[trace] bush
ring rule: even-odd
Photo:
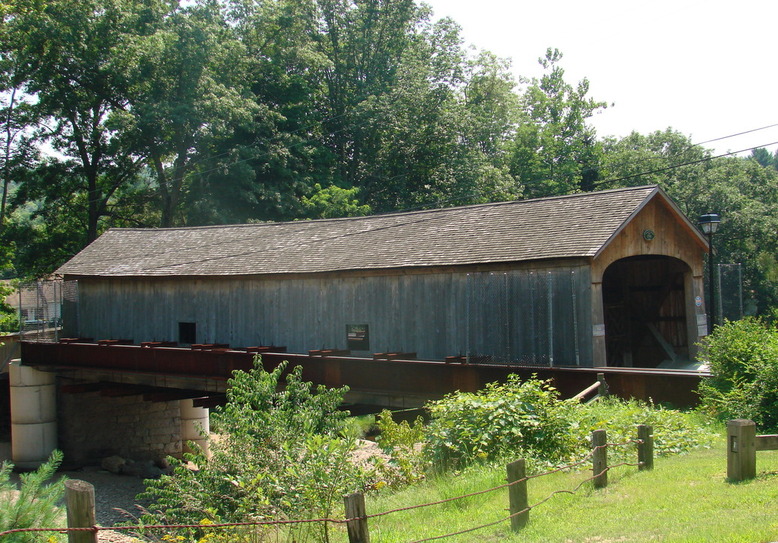
[[[643,424],[653,426],[655,451],[657,455],[679,454],[702,446],[710,446],[719,434],[698,412],[685,413],[634,400],[626,401],[613,397],[586,404],[560,399],[558,393],[548,382],[534,379],[522,382],[513,374],[505,384],[492,383],[477,393],[454,392],[439,401],[426,404],[432,419],[425,428],[419,419],[412,425],[394,422],[389,412],[383,412],[379,418],[379,445],[391,455],[394,464],[400,468],[408,482],[421,478],[426,466],[443,469],[481,462],[510,460],[524,457],[533,470],[563,465],[590,453],[591,431],[606,428],[609,442],[627,445],[611,449],[613,458],[634,458],[635,448],[628,443],[636,437],[636,426]],[[421,455],[414,443],[423,442]]]
[[[229,383],[226,406],[213,412],[211,417],[212,429],[218,434],[211,442],[209,457],[200,451],[184,456],[197,468],[172,458],[173,473],[156,481],[149,481],[145,497],[154,501],[150,511],[160,510],[159,514],[150,513],[143,518],[144,523],[168,522],[188,524],[257,521],[267,519],[302,519],[328,517],[336,505],[340,507],[343,494],[363,489],[364,475],[349,459],[356,440],[340,436],[348,413],[337,410],[347,389],[328,389],[322,386],[314,387],[301,379],[302,368],[298,366],[287,375],[285,385],[279,386],[286,363],[269,372],[261,368],[261,359],[256,358],[254,370],[248,372],[236,371]],[[319,524],[301,524],[291,528],[291,540],[312,537],[327,541],[327,523]]]
[[[15,332],[19,332],[19,322],[16,309],[5,302],[6,298],[10,295],[14,293],[14,289],[1,283],[0,285],[0,333]]]
[[[568,457],[575,447],[574,439],[570,431],[572,403],[560,401],[558,392],[546,381],[531,379],[522,382],[518,376],[510,375],[506,384],[490,383],[481,391],[474,393],[454,393],[427,405],[431,418],[427,433],[426,453],[435,465],[441,467],[497,459],[509,455],[516,457],[524,455],[553,462]]]
[[[389,479],[389,484],[404,484],[416,482],[424,478],[425,464],[422,452],[422,444],[425,439],[425,430],[423,418],[419,415],[411,425],[405,420],[398,422],[394,421],[392,414],[389,410],[383,410],[378,417],[377,424],[379,432],[376,441],[378,445],[391,459],[391,467],[395,473]]]
[[[622,400],[611,396],[591,403],[579,405],[574,412],[573,430],[577,435],[576,441],[581,445],[580,453],[581,457],[588,452],[590,435],[594,430],[605,429],[608,435],[608,441],[612,443],[625,444],[636,437],[636,426],[643,424],[653,427],[654,445],[655,456],[665,456],[684,453],[697,448],[711,446],[720,434],[720,429],[712,426],[709,419],[695,412],[683,412],[636,400]],[[616,460],[634,459],[635,449],[629,446],[611,447],[609,454]]]
[[[64,478],[49,484],[45,483],[53,477],[63,458],[62,453],[58,450],[53,452],[48,460],[35,471],[20,475],[20,489],[9,479],[14,465],[4,461],[0,467],[0,531],[4,531],[23,528],[55,528],[64,526],[64,511],[58,506],[64,496]],[[11,543],[55,542],[60,540],[59,535],[53,534],[44,535],[40,532],[21,532],[4,536],[3,541]]]
[[[716,328],[703,344],[703,356],[708,360],[711,376],[700,384],[701,408],[723,419],[747,418],[754,421],[763,429],[778,430],[778,332],[774,326],[756,318],[747,318],[736,322],[728,322]]]

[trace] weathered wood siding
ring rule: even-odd
[[[292,353],[324,348],[346,348],[346,325],[369,325],[369,352],[414,351],[422,359],[440,359],[450,355],[492,356],[495,361],[587,366],[592,364],[590,271],[585,264],[577,264],[470,272],[453,271],[378,275],[308,276],[296,278],[118,279],[80,279],[78,288],[78,329],[68,329],[67,334],[99,338],[129,338],[135,341],[178,340],[180,322],[196,322],[198,343],[228,343],[234,347],[258,345],[285,345]]]

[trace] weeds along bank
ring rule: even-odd
[[[699,416],[635,402],[603,401],[587,405],[560,400],[557,391],[544,381],[512,378],[505,384],[491,384],[479,393],[455,393],[428,405],[430,421],[396,422],[387,411],[377,417],[378,444],[384,453],[366,463],[351,461],[359,441],[347,414],[338,409],[346,389],[328,389],[302,381],[299,368],[282,377],[285,365],[266,372],[257,358],[255,370],[234,373],[226,406],[212,412],[211,427],[221,437],[211,443],[209,456],[197,449],[182,461],[173,461],[173,473],[149,482],[143,499],[152,503],[145,515],[130,524],[167,525],[165,529],[141,531],[138,536],[152,540],[185,541],[242,541],[243,535],[196,528],[176,529],[169,525],[196,525],[286,519],[316,519],[342,516],[342,495],[361,490],[378,495],[434,477],[444,478],[470,466],[524,457],[532,470],[540,471],[583,456],[590,449],[589,436],[594,429],[607,428],[610,441],[632,439],[637,424],[652,424],[657,455],[678,453],[711,443],[718,431]],[[279,533],[277,527],[251,531],[244,541],[329,541],[337,528],[325,522],[290,526]]]
[[[645,424],[653,426],[655,453],[660,456],[681,453],[700,447],[709,447],[721,432],[721,426],[713,424],[707,416],[693,412],[683,412],[637,401],[624,401],[611,397],[586,404],[571,400],[561,400],[558,393],[548,382],[530,379],[522,382],[514,375],[505,384],[493,383],[477,393],[455,393],[427,405],[431,418],[426,424],[419,418],[412,423],[394,421],[388,411],[378,416],[378,442],[404,476],[406,482],[416,481],[431,473],[440,473],[479,463],[501,462],[522,457],[538,470],[563,465],[584,455],[590,450],[590,435],[593,430],[607,429],[610,442],[626,442],[633,438],[637,424]]]
[[[643,404],[610,400],[588,405],[560,400],[558,392],[546,382],[512,377],[505,384],[491,384],[479,393],[455,393],[428,405],[430,421],[396,422],[387,411],[377,416],[378,444],[384,453],[365,463],[351,460],[359,439],[345,413],[337,410],[346,389],[333,390],[306,384],[294,368],[282,383],[283,366],[267,373],[258,358],[254,371],[234,374],[226,406],[211,413],[212,429],[223,437],[212,444],[209,457],[198,451],[175,464],[173,474],[150,482],[145,497],[153,502],[142,522],[178,524],[249,522],[271,519],[315,519],[341,515],[343,495],[358,491],[381,493],[471,465],[524,456],[535,470],[566,463],[590,450],[589,437],[592,430],[607,427],[610,440],[632,439],[637,424],[653,424],[656,452],[662,456],[710,444],[718,433],[699,416]],[[329,541],[328,522],[288,527],[286,537],[292,540]],[[195,540],[204,534],[194,529],[180,535]]]

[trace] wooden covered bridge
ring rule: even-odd
[[[329,385],[350,384],[354,401],[407,406],[457,389],[474,390],[513,371],[553,378],[561,390],[579,390],[593,381],[595,371],[606,371],[615,390],[625,395],[686,403],[701,373],[690,368],[698,340],[707,333],[703,299],[702,274],[706,241],[661,188],[649,186],[560,197],[357,218],[194,228],[109,230],[57,271],[69,286],[63,311],[64,335],[81,341],[24,345],[21,365],[56,376],[59,444],[85,458],[117,449],[106,418],[115,410],[103,400],[108,397],[127,415],[131,397],[187,403],[187,408],[204,409],[219,398],[230,368],[251,366],[252,347],[266,346],[265,361],[275,363],[282,358],[304,365],[307,379]],[[92,438],[89,451],[78,444],[85,426],[106,428],[105,437]],[[141,449],[145,442],[125,427],[124,449]],[[148,409],[137,407],[138,414],[116,420],[149,419]],[[286,354],[271,353],[278,344],[286,347]],[[176,418],[174,407],[161,418]],[[75,415],[89,410],[89,421]]]

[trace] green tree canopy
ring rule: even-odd
[[[509,163],[511,173],[518,178],[525,188],[527,197],[537,197],[593,191],[599,178],[599,164],[602,151],[594,129],[587,121],[598,111],[605,108],[607,104],[588,97],[589,81],[583,78],[575,87],[564,79],[564,71],[560,64],[562,53],[550,47],[539,61],[545,72],[541,79],[532,79],[522,96],[522,117],[513,142],[509,147]]]

